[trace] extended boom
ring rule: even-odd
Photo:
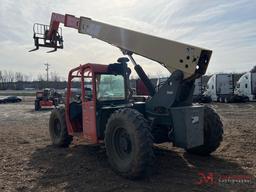
[[[92,37],[106,42],[121,49],[123,53],[130,56],[134,53],[155,61],[166,67],[170,72],[174,72],[176,70],[181,70],[186,78],[194,79],[204,74],[205,74],[211,55],[212,51],[198,47],[165,39],[142,33],[96,21],[86,17],[82,17],[78,18],[72,15],[64,15],[53,13],[51,18],[51,22],[49,27],[45,25],[35,24],[34,29],[34,39],[36,48],[33,50],[37,50],[41,46],[55,48],[51,52],[55,51],[59,48],[63,48],[63,40],[59,26],[60,23],[63,23],[65,27],[70,27],[78,30],[79,33],[90,35]],[[40,38],[43,42],[39,42]]]

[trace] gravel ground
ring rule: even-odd
[[[219,149],[209,157],[201,157],[189,155],[182,150],[173,147],[169,144],[164,144],[156,147],[155,152],[157,159],[154,169],[154,174],[142,180],[131,181],[120,177],[113,173],[108,164],[104,146],[92,146],[84,144],[74,145],[66,149],[59,149],[51,146],[48,131],[48,122],[50,114],[50,110],[45,110],[38,112],[33,111],[34,106],[32,102],[22,102],[18,104],[4,104],[0,105],[0,191],[33,191],[37,192],[46,191],[64,191],[68,192],[75,191],[129,191],[133,192],[154,191],[248,191],[256,191],[256,109],[256,103],[236,104],[216,104],[212,105],[220,115],[224,124],[224,139]],[[241,183],[234,183],[223,179],[228,178],[239,178]],[[208,176],[209,180],[203,180],[203,175]],[[247,178],[247,180],[242,180],[242,178]]]

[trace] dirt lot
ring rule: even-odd
[[[152,191],[256,191],[256,117],[256,103],[240,104],[216,104],[212,105],[222,117],[224,124],[225,136],[220,148],[210,157],[199,157],[189,155],[182,150],[171,147],[171,145],[165,145],[155,149],[157,160],[154,170],[154,174],[144,180],[134,181],[127,180],[118,176],[112,172],[108,164],[104,146],[73,145],[69,148],[65,149],[58,149],[51,146],[48,133],[48,119],[51,111],[46,111],[34,112],[32,103],[28,102],[23,102],[19,104],[6,104],[0,106],[0,191],[68,191],[129,191],[133,192]],[[232,177],[249,177],[250,183],[235,183],[223,180],[225,175]],[[209,176],[205,181],[202,175]]]

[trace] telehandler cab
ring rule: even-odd
[[[60,32],[59,24],[62,23],[67,27],[78,29],[78,32],[99,39],[119,48],[128,58],[120,58],[114,63],[107,65],[88,63],[73,69],[69,72],[67,89],[66,106],[57,108],[52,111],[49,122],[50,135],[54,146],[67,147],[75,136],[83,138],[89,143],[94,144],[104,142],[110,165],[116,173],[129,178],[136,178],[144,176],[151,167],[154,158],[153,147],[154,143],[172,142],[174,146],[184,148],[187,152],[200,155],[208,155],[218,148],[222,140],[223,126],[219,116],[214,110],[208,107],[199,105],[192,105],[193,92],[195,79],[205,74],[212,51],[205,49],[165,39],[106,24],[84,17],[77,18],[71,15],[64,15],[53,13],[50,26],[34,24],[34,38],[36,50],[41,46],[54,48],[53,51],[63,47],[63,39]],[[156,91],[142,67],[138,65],[131,55],[137,54],[158,62],[165,67],[172,73],[165,83]],[[148,89],[150,96],[144,103],[132,98],[129,86],[129,77],[131,70],[126,66],[129,59],[134,65],[135,70]],[[75,99],[72,95],[72,81],[80,80],[81,94]]]

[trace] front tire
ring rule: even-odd
[[[133,179],[145,176],[148,172],[154,158],[153,149],[153,138],[150,132],[150,128],[148,124],[143,115],[136,110],[128,108],[124,109],[120,109],[113,113],[109,119],[106,128],[105,136],[105,140],[106,150],[110,165],[115,172],[122,176]]]
[[[50,117],[49,124],[49,129],[51,140],[53,145],[60,147],[68,147],[72,141],[72,136],[68,135],[65,117],[65,109],[62,107],[58,108],[53,109]]]
[[[204,156],[210,155],[213,152],[218,148],[223,138],[223,125],[218,114],[211,108],[209,107],[205,107],[204,112],[204,144],[201,146],[195,147],[190,149],[186,149],[187,152],[193,154]]]

